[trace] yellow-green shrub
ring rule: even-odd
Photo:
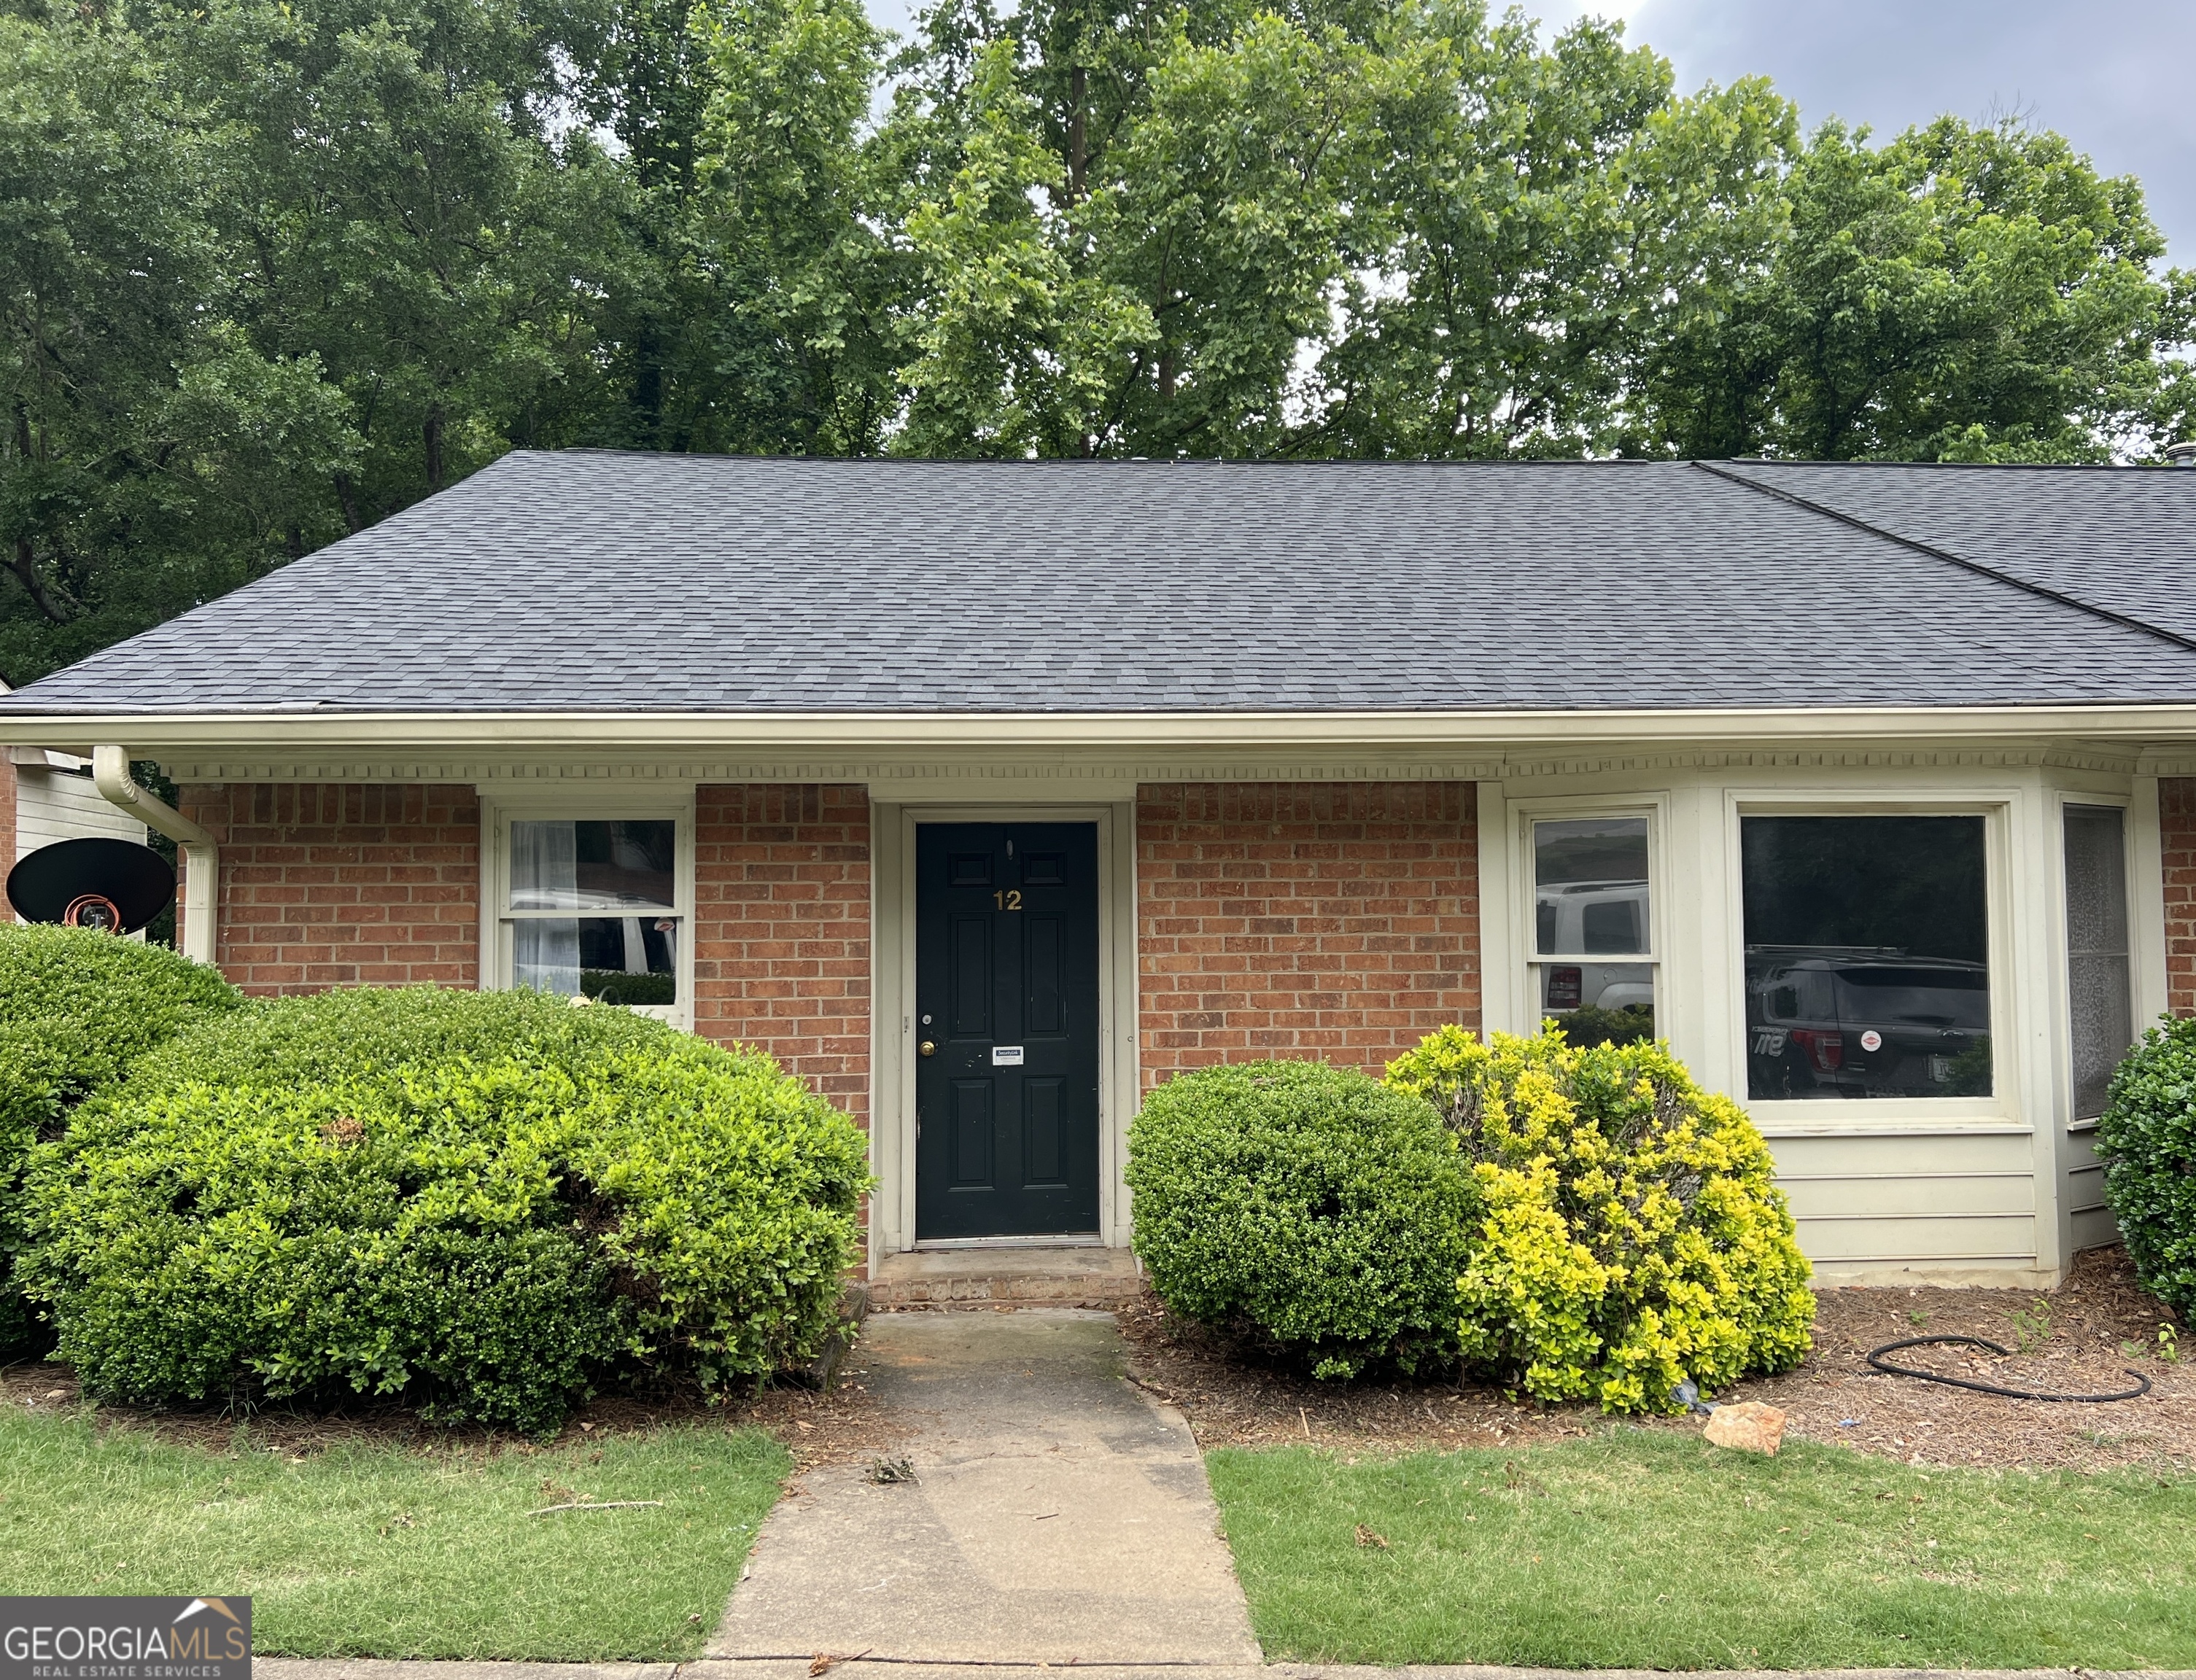
[[[1488,1044],[1459,1027],[1444,1028],[1388,1067],[1388,1082],[1427,1099],[1458,1139],[1482,1204],[1459,1287],[1465,1359],[1543,1400],[1596,1400],[1608,1411],[1676,1412],[1672,1389],[1689,1377],[1709,1393],[1751,1371],[1789,1369],[1806,1354],[1813,1312],[1809,1273],[1762,1138],[1735,1102],[1702,1091],[1664,1047],[1651,1042],[1573,1048],[1552,1025],[1529,1040],[1497,1033]]]

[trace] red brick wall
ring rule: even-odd
[[[16,848],[18,811],[18,772],[13,762],[6,756],[5,748],[0,748],[0,880],[12,869],[17,859]],[[0,907],[0,922],[15,920],[12,909]]]
[[[2177,1017],[2196,1014],[2196,778],[2161,778],[2158,785],[2165,929],[2168,1009]]]
[[[1375,1071],[1432,1029],[1455,1021],[1477,1028],[1480,1016],[1475,790],[1468,782],[1148,785],[1139,790],[1137,829],[1141,1064],[1149,1085],[1185,1068],[1264,1057],[1317,1058]]]
[[[431,784],[232,784],[180,788],[180,809],[210,830],[220,846],[221,890],[216,961],[233,981],[250,993],[308,993],[336,985],[435,983],[466,988],[477,984],[479,929],[479,811],[471,787]]]
[[[870,1004],[870,825],[867,790],[860,786],[761,785],[702,786],[696,794],[696,915],[695,1027],[703,1036],[761,1048],[864,1126],[867,1123]]]

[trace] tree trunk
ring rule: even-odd
[[[438,401],[429,406],[423,427],[426,475],[430,494],[443,488],[442,413]]]
[[[354,486],[347,474],[338,473],[334,476],[333,483],[349,534],[356,534],[362,528],[355,501]]]
[[[1086,70],[1079,66],[1071,69],[1068,138],[1068,169],[1070,203],[1080,202],[1084,194],[1087,158],[1085,109],[1087,85]]]
[[[54,599],[37,567],[32,538],[26,533],[16,540],[11,569],[41,614],[55,625],[67,622],[71,615]],[[14,442],[18,459],[28,464],[33,457],[33,442],[26,405],[20,401],[15,407],[14,423]]]
[[[633,335],[634,378],[634,406],[644,418],[644,431],[639,442],[647,448],[662,447],[664,387],[662,336],[654,320],[644,319]]]
[[[32,540],[27,535],[17,539],[11,569],[39,611],[53,624],[67,623],[72,615],[58,603],[48,588],[36,565]]]

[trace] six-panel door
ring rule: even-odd
[[[916,829],[916,1238],[1095,1233],[1099,1211],[1099,1063],[1096,839],[1089,823],[921,824]]]

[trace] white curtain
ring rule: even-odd
[[[515,909],[566,909],[577,907],[575,823],[569,821],[514,821],[511,827],[511,907]],[[579,923],[575,917],[550,920],[521,920],[513,923],[513,984],[564,996],[577,996],[581,990]]]
[[[576,823],[569,821],[516,821],[511,824],[511,909],[578,909],[576,875]]]
[[[566,996],[581,994],[580,940],[577,918],[521,920],[514,922],[513,984]]]

